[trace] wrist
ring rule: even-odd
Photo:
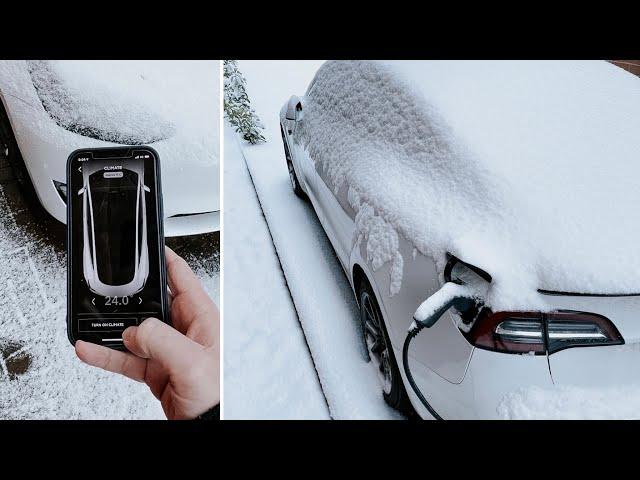
[[[220,420],[220,405],[219,403],[214,406],[208,410],[201,414],[197,416],[194,420]]]

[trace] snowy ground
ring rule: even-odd
[[[230,126],[225,123],[224,159],[224,281],[225,285],[224,318],[224,392],[223,413],[225,419],[329,419],[329,411],[302,331],[265,221],[235,135]]]
[[[242,149],[284,273],[332,417],[336,419],[369,419],[398,418],[397,414],[384,403],[374,367],[364,361],[356,305],[348,283],[331,247],[311,207],[295,197],[290,189],[279,130],[278,111],[291,94],[302,95],[321,62],[258,62],[240,61],[239,65],[247,80],[249,96],[256,111],[265,125],[266,143],[254,146],[242,143]],[[225,298],[225,349],[234,345],[226,330],[233,317],[229,312],[229,301]],[[227,379],[229,374],[225,371],[225,391],[226,411],[232,408],[228,394],[235,395]],[[296,382],[287,381],[288,395],[298,395]],[[226,235],[232,234],[233,227],[228,226],[229,217],[226,209],[225,214]],[[225,275],[230,275],[233,267],[226,258]],[[287,367],[280,372],[280,379],[286,379],[289,373]],[[291,356],[288,362],[295,364],[301,361],[301,357]],[[229,177],[225,171],[225,193],[228,189]],[[232,242],[227,240],[225,246],[227,254]],[[229,203],[225,201],[225,209],[229,208]],[[231,291],[228,285],[224,292]]]
[[[498,407],[498,417],[504,419],[535,420],[640,420],[640,386],[631,384],[626,386],[616,387],[597,387],[559,386],[552,389],[544,389],[537,387],[524,388],[515,392],[505,395]]]
[[[27,207],[15,183],[4,178],[0,190],[0,419],[145,419],[164,418],[160,405],[145,385],[82,364],[75,354],[66,336],[66,263],[64,245],[64,226],[52,220],[45,220],[32,216],[32,210]],[[167,243],[184,256],[201,278],[208,293],[217,301],[219,296],[218,253],[218,233],[198,238],[170,239]]]

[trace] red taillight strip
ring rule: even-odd
[[[560,311],[545,313],[531,311],[515,312],[492,312],[489,308],[484,308],[468,333],[462,332],[470,343],[478,348],[504,353],[519,354],[529,353],[537,355],[550,354],[572,347],[619,345],[625,342],[613,323],[606,317],[593,313],[573,311]],[[576,324],[575,329],[571,334],[572,323]],[[562,333],[561,324],[568,332]],[[577,326],[582,325],[582,332]],[[585,331],[592,327],[590,333]],[[540,333],[536,334],[537,326]],[[551,325],[551,334],[548,332]]]

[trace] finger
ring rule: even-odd
[[[216,305],[207,297],[199,300],[194,297],[188,297],[182,294],[174,300],[171,307],[173,325],[176,329],[203,346],[210,346],[216,341],[219,336],[219,312]]]
[[[204,345],[209,345],[217,335],[219,313],[217,307],[204,289],[200,281],[184,260],[168,247],[165,247],[166,251],[169,287],[173,296],[171,307],[173,325],[177,330]]]
[[[162,393],[165,389],[169,380],[169,376],[164,367],[157,362],[153,361],[147,361],[147,367],[145,375],[145,381],[153,394],[160,401]]]
[[[174,298],[183,293],[188,294],[195,291],[204,291],[199,279],[193,272],[185,260],[168,247],[165,247],[167,274],[169,286]]]
[[[108,371],[121,374],[136,381],[143,382],[145,378],[146,360],[135,356],[131,354],[115,350],[99,345],[79,340],[75,342],[75,350],[78,357],[84,362],[88,364],[102,369]]]
[[[127,328],[123,333],[124,344],[131,352],[139,357],[156,360],[170,373],[189,371],[192,366],[194,357],[198,357],[203,351],[202,347],[170,326],[152,317],[143,321],[140,326]]]

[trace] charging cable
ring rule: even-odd
[[[421,304],[414,314],[414,319],[408,330],[407,336],[404,342],[402,358],[405,375],[414,392],[424,406],[433,417],[437,420],[443,420],[433,408],[424,396],[415,382],[410,370],[408,358],[409,347],[411,342],[423,328],[431,328],[442,316],[449,308],[454,307],[460,311],[464,311],[474,306],[475,302],[475,298],[471,291],[466,287],[456,283],[446,282],[443,287]]]

